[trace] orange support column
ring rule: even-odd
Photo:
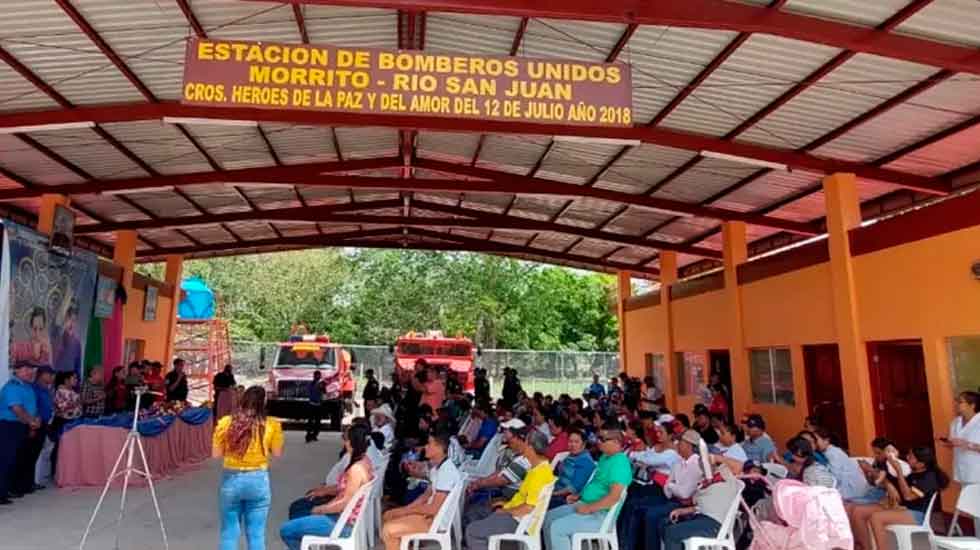
[[[68,206],[69,201],[66,196],[58,194],[43,194],[41,197],[41,202],[38,214],[38,218],[37,231],[43,234],[50,235],[53,228],[55,208],[57,206]]]
[[[664,364],[663,383],[665,387],[659,388],[665,393],[666,405],[672,410],[677,410],[675,372],[676,373],[672,304],[670,290],[673,284],[677,282],[678,275],[677,262],[677,253],[672,251],[661,251],[659,260],[661,288],[660,292],[661,306],[659,310],[658,324],[665,333],[666,348],[664,352]]]
[[[165,282],[174,289],[173,299],[171,301],[171,310],[168,314],[168,330],[166,335],[165,358],[165,370],[169,370],[173,355],[176,333],[178,307],[181,300],[181,291],[180,287],[182,279],[183,256],[177,255],[168,255],[166,259]]]
[[[137,233],[132,230],[116,231],[115,238],[116,236],[113,257],[113,262],[123,268],[122,283],[127,290],[132,289],[133,273],[135,262],[137,242]]]
[[[627,332],[625,302],[632,296],[631,277],[631,273],[627,271],[620,271],[617,275],[617,310],[619,321],[619,348],[621,372],[627,372],[628,370],[626,339]]]
[[[724,290],[726,306],[725,316],[728,321],[730,366],[732,379],[733,407],[736,417],[752,408],[752,399],[748,355],[744,340],[741,292],[738,282],[737,268],[747,260],[747,247],[746,226],[745,222],[727,222],[722,225],[723,241],[723,258],[725,286]]]
[[[852,453],[858,454],[870,451],[870,442],[876,433],[872,403],[872,395],[867,353],[860,329],[857,294],[854,277],[854,269],[848,234],[849,230],[857,227],[862,223],[855,174],[839,174],[824,177],[823,186],[826,203],[828,236],[834,316],[839,352],[848,439]]]

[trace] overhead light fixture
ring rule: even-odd
[[[642,141],[638,139],[601,138],[597,137],[580,136],[571,135],[556,135],[552,138],[557,142],[597,145],[612,145],[636,147],[641,145]]]
[[[703,150],[699,152],[702,157],[728,161],[765,168],[783,171],[788,171],[789,167],[785,164],[773,162],[747,157],[722,153],[707,150]]]
[[[58,123],[47,124],[28,125],[4,127],[0,127],[0,134],[6,134],[21,133],[41,131],[49,131],[77,129],[91,128],[95,126],[95,122],[89,121],[82,121],[78,122]]]
[[[130,189],[122,189],[102,191],[100,194],[108,196],[113,196],[126,194],[145,193],[149,192],[168,191],[174,190],[174,186],[161,186],[157,187],[149,187]]]
[[[216,118],[180,117],[172,117],[166,116],[162,119],[164,123],[175,124],[187,124],[232,126],[243,127],[257,127],[259,122],[252,120],[222,119]]]

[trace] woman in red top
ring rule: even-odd
[[[127,410],[127,404],[129,393],[125,383],[126,373],[123,366],[119,366],[114,368],[106,390],[107,404],[107,412],[112,413],[121,412]]]

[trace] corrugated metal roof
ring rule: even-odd
[[[49,185],[81,182],[83,179],[12,135],[0,134],[0,166],[34,183],[45,185]]]
[[[184,126],[190,133],[223,169],[234,169],[267,166],[273,165],[274,161],[269,152],[256,127],[203,124],[185,124]]]
[[[346,159],[353,159],[392,156],[398,153],[399,143],[398,129],[378,127],[338,127],[336,130],[337,138],[340,143],[342,156]]]
[[[609,159],[620,150],[623,146],[596,143],[584,144],[557,141],[544,160],[538,173],[539,176],[570,183],[583,183],[595,175],[601,167],[606,164]]]
[[[276,153],[284,164],[295,164],[337,160],[332,134],[330,128],[318,126],[298,126],[274,123],[263,123],[261,127]]]
[[[633,94],[633,120],[638,123],[648,122],[668,104],[674,96],[691,82],[717,55],[736,36],[736,32],[663,27],[646,25],[639,27],[629,41],[619,60],[632,64]]]
[[[149,120],[137,122],[116,123],[101,125],[113,136],[157,171],[164,174],[172,174],[203,171],[210,171],[211,167],[200,153],[179,131],[175,126],[158,121]]]
[[[820,182],[821,174],[798,170],[790,171],[772,171],[735,191],[713,204],[714,206],[742,211],[754,210],[772,203],[785,197],[793,195]]]
[[[58,104],[5,64],[0,64],[0,112],[57,108]]]
[[[183,58],[187,36],[193,33],[176,2],[161,2],[154,0],[133,0],[123,3],[113,0],[77,0],[72,3],[83,16],[135,74],[160,99],[179,99],[183,72]],[[132,85],[125,81],[126,88],[132,89]]]
[[[715,136],[722,136],[775,99],[797,82],[804,78],[839,52],[835,48],[767,35],[756,34],[751,36],[735,53],[682,103],[662,124],[669,127]]]
[[[304,18],[311,43],[318,44],[327,44],[351,47],[371,47],[393,49],[398,48],[397,31],[397,12],[393,10],[385,10],[365,8],[353,8],[334,6],[307,5],[302,6]],[[294,22],[293,27],[298,28]],[[289,7],[285,6],[290,13]]]
[[[974,162],[978,161],[978,143],[980,143],[980,124],[970,129],[959,133],[951,137],[929,146],[918,150],[897,161],[887,164],[888,168],[931,176],[936,176]]]
[[[871,27],[879,25],[908,4],[910,0],[879,0],[865,1],[843,0],[791,0],[782,8],[784,11],[816,16],[825,19],[831,19]]]
[[[776,147],[793,148],[800,147],[842,125],[935,73],[935,68],[871,55],[858,54],[742,134],[739,139]]]
[[[221,184],[207,184],[182,187],[183,192],[189,196],[196,203],[210,213],[216,214],[234,212],[244,212],[250,209],[239,193],[232,186]],[[242,189],[248,191],[247,186]]]
[[[86,195],[73,198],[73,202],[89,211],[91,211],[105,219],[121,222],[124,221],[145,220],[146,216],[138,210],[114,196],[102,195]]]
[[[136,90],[54,2],[39,2],[35,0],[6,0],[3,4],[3,24],[0,30],[0,44],[44,81],[75,104],[116,103],[139,101],[143,99]]]
[[[242,2],[235,0],[195,0],[190,3],[191,9],[210,37],[217,38],[259,41],[298,43],[300,39],[298,28],[291,7],[287,4],[271,2]]]
[[[463,53],[499,56],[509,55],[513,41],[520,24],[521,18],[515,17],[468,15],[469,14],[429,13],[426,18],[425,51],[437,53]]]
[[[928,6],[896,28],[897,33],[918,36],[949,43],[980,47],[980,34],[977,30],[980,26],[980,10],[975,0],[934,0]]]
[[[417,155],[424,158],[430,158],[465,164],[470,162],[476,150],[479,139],[479,134],[467,133],[453,133],[422,131],[418,134],[417,147]]]
[[[587,61],[604,61],[627,27],[623,24],[588,22],[565,20],[541,19],[535,18],[530,20],[518,55],[533,58],[548,58],[571,59]]]
[[[521,174],[528,173],[541,156],[551,140],[550,136],[519,135],[521,136],[491,134],[486,136],[477,165],[483,167]]]
[[[644,209],[630,208],[608,225],[606,230],[614,232],[637,236],[646,234],[649,230],[674,216]]]
[[[722,190],[731,186],[742,179],[756,172],[759,168],[740,163],[703,157],[696,165],[679,176],[656,192],[654,197],[668,198],[693,203],[699,203]]]
[[[695,152],[647,144],[633,148],[608,170],[602,177],[596,186],[600,188],[632,193],[643,193],[699,153]]]
[[[561,223],[587,228],[591,228],[596,225],[619,209],[620,204],[607,201],[585,198],[577,198],[570,206],[560,219]]]
[[[90,129],[39,131],[30,133],[30,137],[36,140],[70,162],[97,178],[104,179],[147,176],[148,174],[114,147],[100,138]]]

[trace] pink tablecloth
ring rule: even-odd
[[[67,488],[93,486],[100,487],[104,485],[125,442],[129,430],[120,428],[93,426],[79,426],[65,433],[60,442],[56,480],[59,487]],[[165,432],[155,437],[141,437],[148,463],[155,480],[176,472],[183,467],[203,461],[211,456],[212,422],[208,421],[200,425],[190,425],[178,418]],[[137,451],[134,457],[134,466],[143,469]],[[137,475],[133,479],[137,484],[142,482]]]

